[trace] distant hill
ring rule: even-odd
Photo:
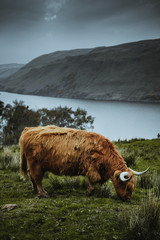
[[[24,64],[4,64],[0,65],[0,81],[8,77],[18,71],[20,68],[24,66]]]
[[[91,49],[81,49],[66,51],[61,51],[41,56],[33,60],[23,67],[17,72],[6,78],[5,81],[0,81],[0,90],[5,91],[18,93],[57,97],[76,98],[83,99],[106,100],[154,102],[160,102],[160,39],[148,40],[124,44],[111,47],[102,47]]]

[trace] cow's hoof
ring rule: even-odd
[[[89,197],[93,195],[94,193],[94,191],[90,192],[87,191],[86,194],[87,197]]]
[[[49,198],[49,195],[47,194],[38,194],[38,197],[39,199],[44,198]]]

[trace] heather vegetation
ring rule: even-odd
[[[117,198],[111,181],[101,186],[97,184],[94,196],[88,197],[85,194],[88,184],[87,179],[81,176],[77,177],[62,177],[56,176],[51,173],[46,173],[43,182],[44,187],[48,192],[51,198],[43,198],[39,199],[32,189],[29,179],[23,179],[19,172],[19,149],[18,145],[6,146],[1,146],[0,151],[0,239],[7,240],[15,239],[17,240],[42,239],[46,240],[53,239],[61,240],[80,239],[122,240],[135,239],[139,240],[160,239],[160,156],[159,152],[160,146],[160,139],[148,140],[133,139],[132,141],[121,141],[115,142],[116,147],[131,168],[138,171],[144,170],[150,165],[150,170],[144,176],[136,178],[137,185],[130,201],[124,202]],[[12,204],[10,206],[5,204]]]

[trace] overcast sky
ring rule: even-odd
[[[41,55],[59,50],[65,50],[79,48],[88,48],[100,46],[109,46],[134,41],[148,39],[160,38],[160,0],[0,0],[0,64],[11,63],[26,63]]]

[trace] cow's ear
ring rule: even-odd
[[[114,174],[114,176],[118,181],[121,171],[117,170],[116,170]]]
[[[119,173],[117,176],[116,174],[116,179],[118,180],[120,175]]]

